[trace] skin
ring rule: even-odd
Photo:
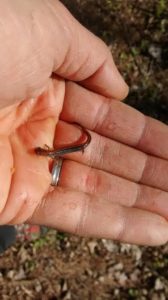
[[[144,116],[139,112],[119,101],[124,99],[128,93],[128,88],[118,71],[113,61],[111,54],[105,44],[79,24],[70,14],[59,1],[51,0],[0,0],[0,43],[1,47],[0,62],[1,69],[0,76],[0,154],[1,158],[0,171],[0,224],[16,224],[24,222],[47,225],[61,230],[84,236],[91,236],[108,238],[126,242],[147,245],[160,245],[166,243],[168,239],[168,183],[167,179],[168,167],[168,130],[167,126],[157,121]],[[69,123],[77,122],[89,130],[92,140],[84,153],[75,153],[67,156],[63,164],[59,186],[55,188],[50,186],[51,178],[50,170],[51,160],[46,157],[38,156],[34,153],[34,147],[42,147],[46,144],[52,148],[75,142],[81,137],[81,130]]]

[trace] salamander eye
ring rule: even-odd
[[[42,155],[43,151],[43,149],[39,147],[38,147],[34,149],[35,153],[38,155]]]

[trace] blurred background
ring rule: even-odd
[[[31,239],[28,233],[19,237],[14,245],[4,253],[0,255],[0,299],[4,300],[11,299],[63,300],[115,300],[119,299],[123,300],[132,299],[144,300],[148,299],[157,300],[168,300],[168,245],[159,248],[141,247],[125,244],[120,244],[112,241],[80,238],[67,234],[44,228],[40,235],[35,228],[31,233]],[[126,102],[144,113],[162,121],[168,124],[168,4],[168,0],[66,0],[62,0],[80,22],[104,40],[110,47],[118,67],[130,86],[130,93]]]

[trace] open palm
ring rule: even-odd
[[[14,48],[6,48],[6,40],[2,48],[6,49],[8,59],[5,63],[0,59],[4,76],[1,77],[0,92],[0,148],[1,154],[0,177],[1,187],[0,220],[1,224],[27,222],[46,225],[82,235],[104,237],[140,244],[157,245],[167,242],[168,236],[168,226],[166,220],[168,216],[168,184],[166,178],[168,167],[167,126],[155,120],[146,117],[137,111],[118,101],[124,98],[127,93],[127,88],[120,76],[105,45],[76,22],[59,2],[51,1],[36,2],[34,9],[34,20],[41,25],[48,38],[49,47],[43,44],[38,53],[31,53],[32,49],[23,48],[21,54],[15,51],[14,60],[20,63],[18,65],[9,59]],[[37,156],[34,151],[35,147],[47,145],[52,147],[75,141],[81,134],[78,128],[69,123],[77,122],[88,129],[92,137],[91,143],[83,154],[79,153],[67,156],[63,163],[59,187],[54,188],[50,186],[51,179],[50,166],[51,161],[47,158]],[[69,22],[77,35],[73,35],[64,41],[65,45],[61,52],[61,44],[62,34],[67,37],[70,33],[63,27],[56,33],[58,45],[53,43],[53,36],[48,37],[49,33],[41,20],[43,9],[53,26],[60,27],[61,22],[58,16],[58,10],[64,21]],[[16,75],[14,80],[5,81],[11,72]],[[17,9],[13,8],[12,0],[10,9],[17,15]],[[23,43],[21,30],[19,42]],[[3,19],[10,26],[10,20]],[[31,45],[31,41],[27,39],[27,45]],[[25,26],[22,30],[25,38]],[[0,0],[0,7],[5,4]],[[20,1],[16,0],[16,8]],[[26,14],[30,8],[26,6]],[[38,2],[41,10],[36,6]],[[96,57],[94,49],[98,52]],[[35,65],[30,64],[35,60]],[[57,49],[56,54],[52,50]],[[24,4],[22,8],[24,13]]]

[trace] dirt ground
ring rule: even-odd
[[[133,299],[144,300],[148,299],[157,300],[168,300],[168,245],[155,248],[141,247],[125,244],[120,244],[112,241],[80,238],[51,230],[34,241],[28,242],[20,241],[0,257],[0,300],[14,299],[57,300],[119,300],[129,300]],[[76,17],[87,27],[106,41],[111,49],[117,64],[130,86],[130,94],[126,102],[135,107],[146,114],[168,123],[168,0],[162,0],[86,0],[63,0]]]

